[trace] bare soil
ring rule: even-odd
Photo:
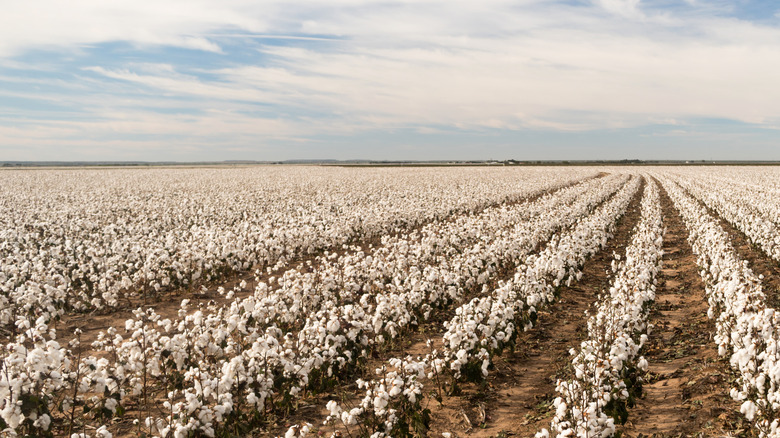
[[[687,437],[746,436],[747,424],[743,424],[738,404],[729,397],[733,376],[727,361],[719,357],[712,336],[715,332],[714,322],[707,317],[707,305],[704,286],[697,268],[696,259],[687,240],[688,232],[681,217],[666,193],[662,189],[661,196],[665,225],[663,267],[659,275],[655,302],[650,313],[650,323],[654,326],[643,354],[650,364],[643,389],[644,395],[629,412],[629,419],[622,429],[624,437]]]

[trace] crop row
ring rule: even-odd
[[[265,325],[275,325],[286,330],[300,330],[307,317],[321,310],[367,301],[359,305],[368,306],[395,296],[407,301],[406,309],[382,322],[383,330],[376,326],[375,331],[388,331],[394,337],[399,328],[418,323],[418,319],[428,319],[436,304],[440,307],[461,299],[465,292],[478,290],[499,273],[522,261],[527,254],[556,231],[573,223],[624,183],[624,178],[614,176],[582,183],[543,196],[534,202],[489,208],[479,214],[459,216],[450,221],[434,222],[410,233],[383,237],[380,245],[365,250],[358,248],[343,254],[327,253],[306,266],[288,270],[271,285],[261,284],[250,299],[255,310],[251,318]]]
[[[682,178],[686,185],[690,182],[703,183],[710,185],[713,192],[718,192],[723,196],[729,197],[734,196],[737,203],[745,205],[776,225],[780,227],[780,183],[778,183],[778,169],[770,167],[744,167],[733,169],[720,167],[711,170],[699,169],[694,170],[676,169],[674,174],[666,173],[670,176],[674,176],[678,183]]]
[[[721,182],[713,179],[701,179],[677,178],[674,180],[692,195],[703,202],[743,233],[762,251],[776,261],[780,263],[780,229],[775,221],[764,212],[759,209],[755,191],[744,189],[732,183]]]
[[[462,300],[464,286],[485,283],[499,266],[521,258],[556,230],[572,222],[623,184],[625,178],[610,178],[586,183],[585,197],[580,186],[544,197],[528,205],[511,207],[522,212],[518,224],[506,221],[515,215],[510,209],[488,210],[477,223],[469,220],[452,224],[465,234],[476,229],[488,232],[448,262],[430,266],[419,275],[410,277],[404,262],[383,284],[395,284],[357,295],[321,303],[318,309],[305,317],[301,330],[280,330],[277,326],[265,327],[266,308],[250,298],[236,303],[224,314],[218,313],[211,323],[193,319],[179,345],[184,346],[189,339],[212,336],[219,321],[230,320],[230,327],[218,326],[216,332],[237,328],[242,340],[245,353],[236,358],[228,347],[211,357],[198,357],[199,377],[185,380],[182,397],[199,402],[172,404],[174,422],[164,419],[154,426],[160,434],[210,431],[212,424],[220,422],[223,429],[230,427],[233,418],[223,419],[216,415],[227,403],[217,397],[202,397],[200,379],[203,375],[216,376],[223,374],[227,364],[239,374],[249,365],[255,366],[248,375],[253,376],[262,368],[266,386],[247,388],[239,382],[220,387],[213,377],[214,393],[243,395],[255,401],[249,412],[289,409],[303,390],[326,388],[342,376],[348,375],[374,351],[430,315],[431,310]],[[408,259],[413,253],[424,256],[442,244],[440,239],[413,239],[400,247],[406,250],[411,244],[416,250],[403,252]],[[372,279],[373,264],[354,264],[357,253],[346,257],[353,263],[347,267],[343,263],[337,266],[366,274],[358,277]],[[376,251],[370,257],[383,266],[384,258]],[[355,288],[362,291],[377,282],[370,281]],[[241,418],[239,423],[252,424],[262,420]],[[454,228],[438,235],[447,236],[458,229]],[[322,291],[312,290],[308,295],[317,297]],[[552,220],[545,215],[551,212],[558,214]],[[224,338],[218,337],[212,343],[217,346]],[[173,356],[180,356],[185,348],[180,348]],[[388,265],[393,266],[394,257],[389,257]],[[498,221],[498,226],[484,224]]]
[[[691,244],[705,284],[709,308],[709,316],[716,319],[715,341],[719,348],[719,354],[729,357],[729,362],[737,374],[737,382],[731,392],[732,398],[742,402],[741,411],[753,424],[760,437],[780,437],[780,352],[780,314],[766,305],[760,276],[756,276],[745,261],[741,260],[730,243],[730,238],[703,206],[670,179],[663,179],[663,184],[683,218],[690,233],[689,240]]]
[[[556,411],[549,431],[545,429],[536,435],[540,438],[553,435],[559,437],[605,437],[614,435],[616,422],[624,423],[628,415],[627,407],[632,404],[637,388],[641,386],[642,372],[647,370],[647,361],[639,354],[647,338],[649,305],[655,298],[656,278],[661,262],[664,227],[658,188],[655,182],[647,180],[641,206],[641,219],[633,231],[633,237],[623,257],[617,254],[613,262],[614,275],[608,292],[598,299],[595,313],[588,319],[588,338],[581,343],[579,350],[571,349],[573,374],[569,380],[558,380],[556,390],[560,395],[554,402]]]

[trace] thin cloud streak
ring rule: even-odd
[[[257,39],[284,40],[307,41],[338,41],[344,38],[331,38],[307,36],[285,35],[263,34],[246,34],[248,33],[224,34],[215,33],[213,34],[207,34],[203,37],[210,38],[220,38],[243,39]]]

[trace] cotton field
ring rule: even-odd
[[[0,171],[0,331],[3,343],[0,377],[0,425],[2,436],[135,437],[349,436],[354,437],[488,437],[735,436],[780,438],[780,316],[772,306],[780,300],[780,169],[773,167],[377,167],[260,166],[250,167],[19,169]]]

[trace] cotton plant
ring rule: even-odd
[[[362,436],[381,437],[408,436],[425,436],[430,422],[430,410],[422,406],[423,386],[421,382],[427,375],[428,363],[424,360],[416,360],[409,357],[403,359],[395,358],[389,360],[387,365],[375,370],[376,378],[369,380],[357,380],[358,388],[365,391],[364,397],[353,408],[345,409],[332,399],[326,406],[329,412],[326,423],[336,423],[347,430],[357,430]]]
[[[21,317],[16,320],[16,326],[21,332],[15,339],[4,346],[0,359],[0,424],[4,434],[12,436],[22,435],[35,436],[54,436],[51,426],[62,392],[73,386],[73,378],[71,371],[72,363],[65,349],[55,340],[51,338],[47,325],[40,322],[36,323]]]

